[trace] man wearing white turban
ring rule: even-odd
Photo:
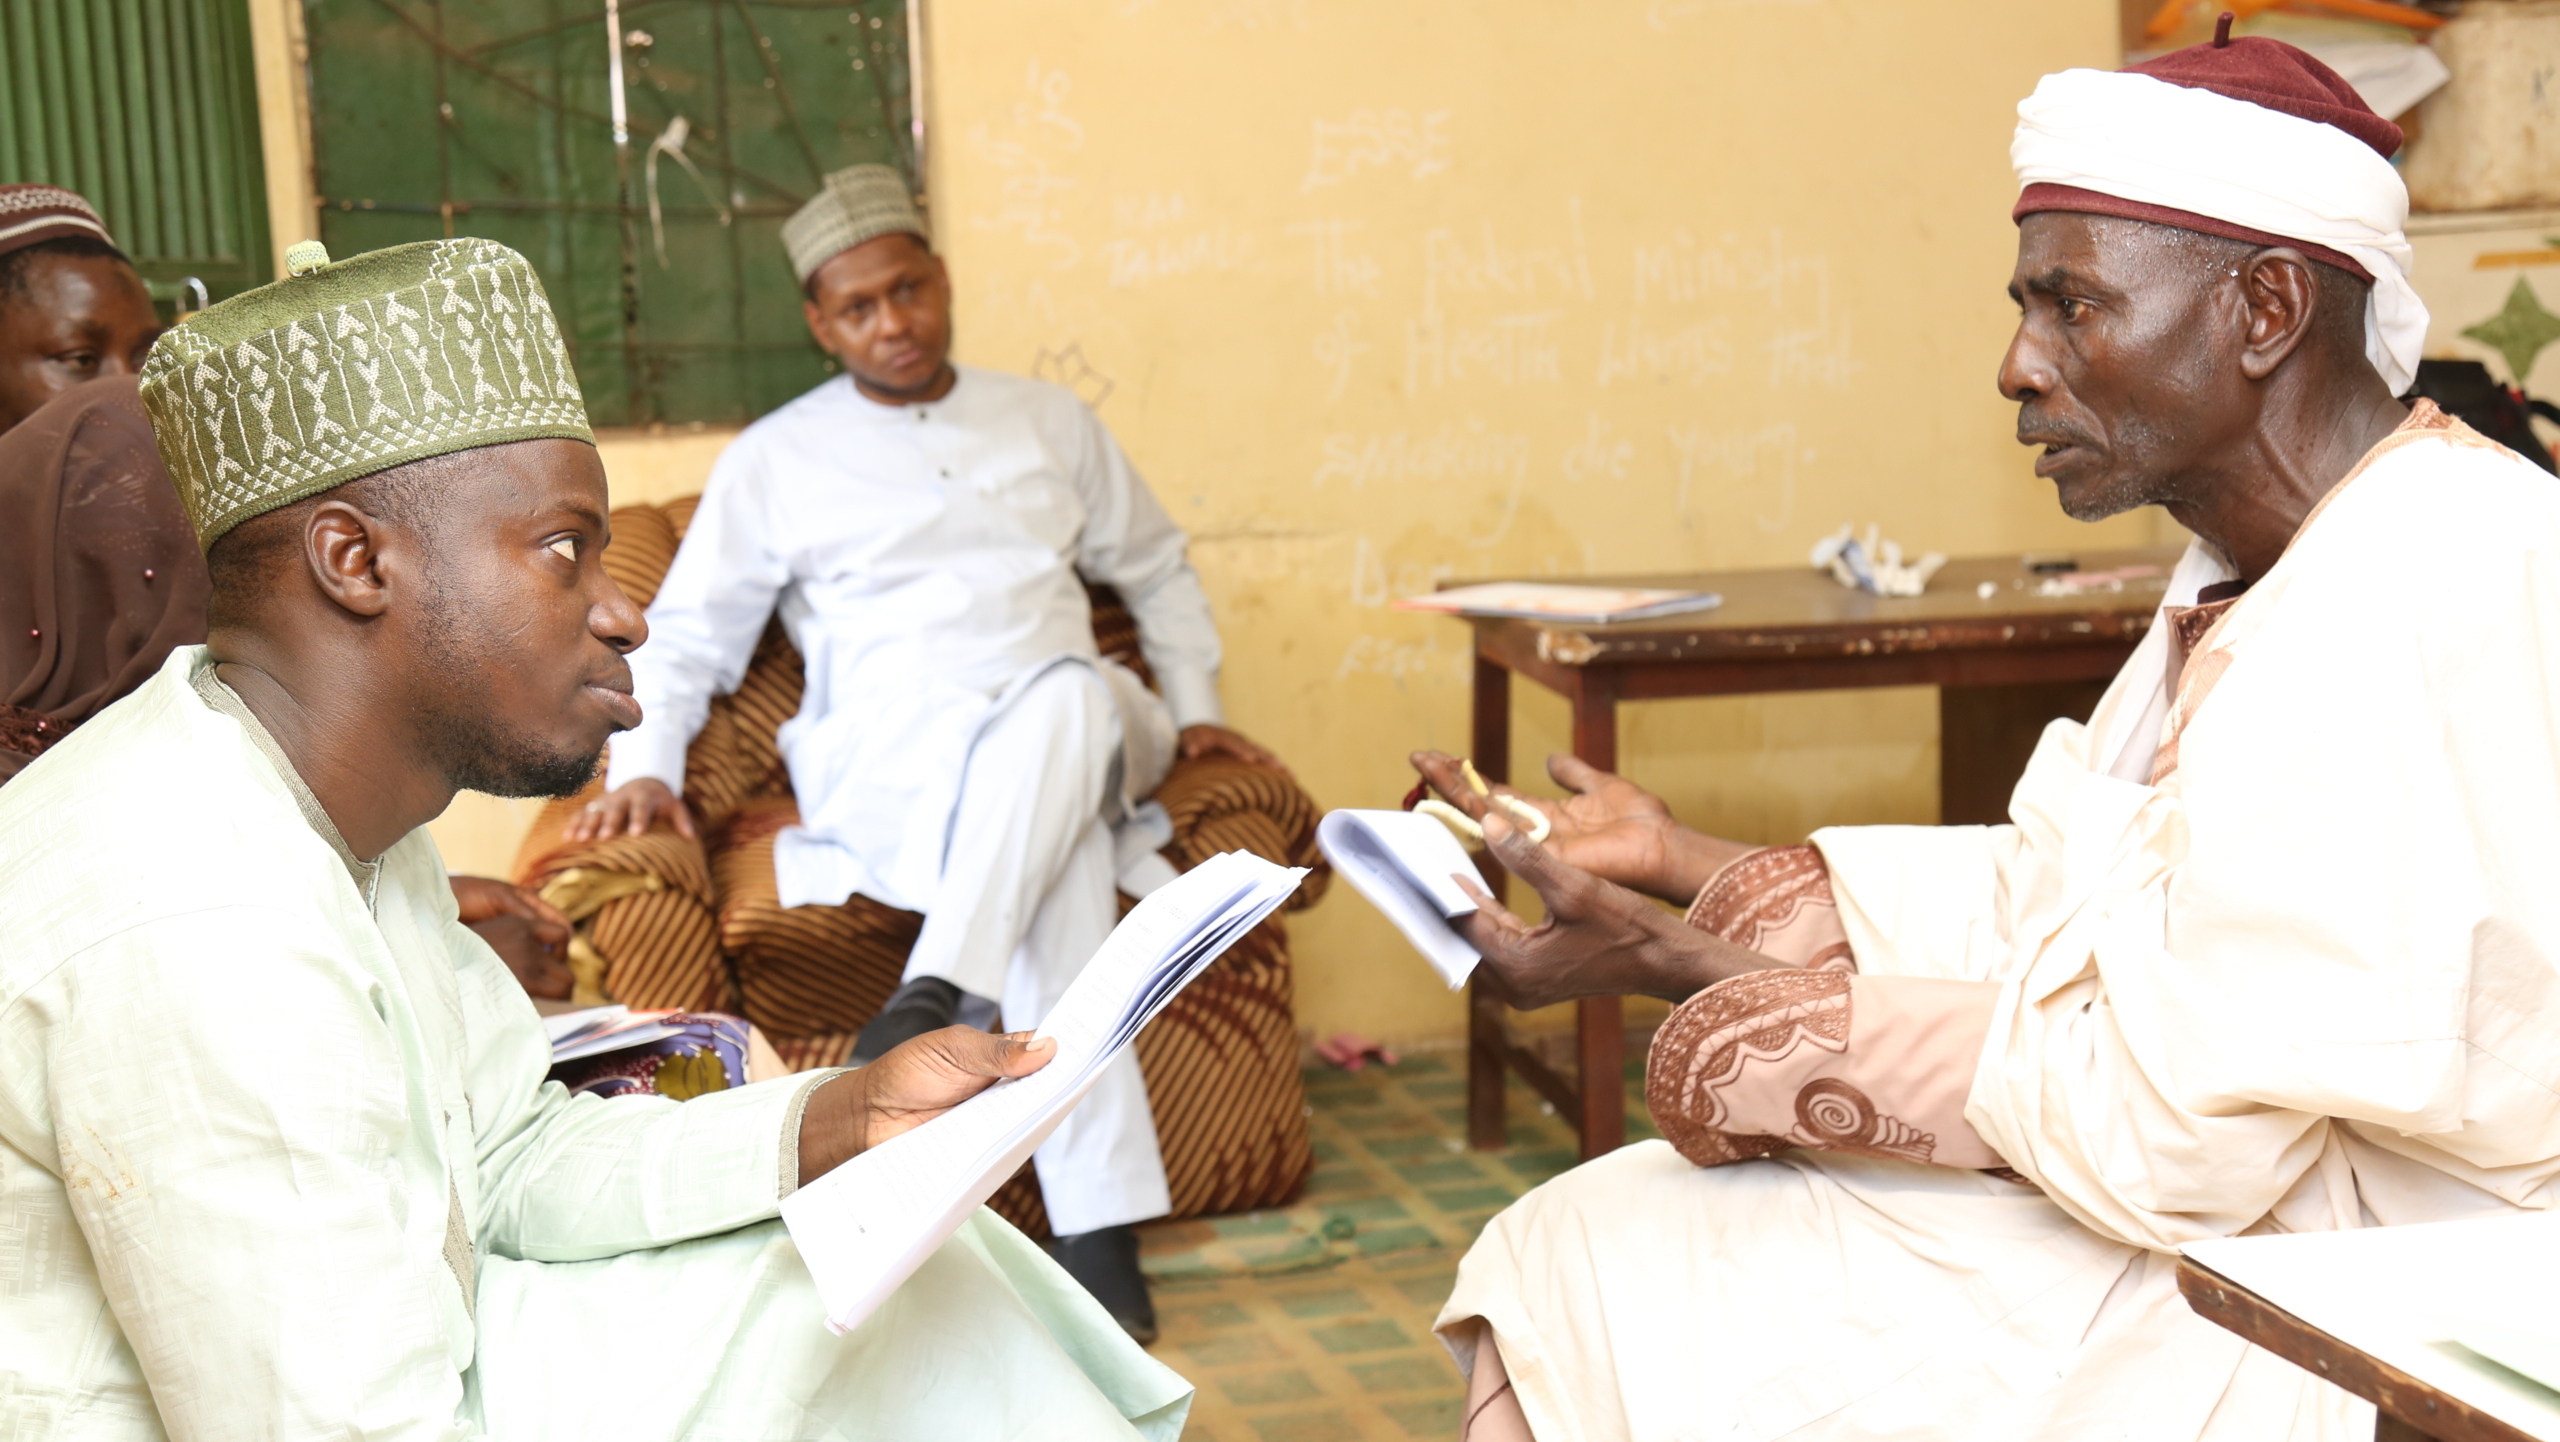
[[[2408,283],[2396,130],[2300,50],[2227,36],[2124,72],[2051,75],[2019,109],[2019,328],[1999,375],[2065,511],[2084,520],[2158,503],[2197,535],[2152,629],[2087,723],[2053,722],[1998,827],[1835,827],[1799,846],[1755,849],[1690,832],[1636,787],[1561,757],[1550,768],[1571,790],[1542,845],[1485,808],[1436,753],[1415,759],[1546,904],[1533,928],[1489,900],[1469,925],[1491,984],[1522,1006],[1627,991],[1678,1002],[1651,1049],[1647,1095],[1667,1140],[1627,1147],[1539,1188],[1486,1227],[1439,1322],[1471,1382],[1465,1433],[1474,1438],[2337,1439],[2372,1436],[2371,1408],[2191,1314],[2174,1287],[2176,1248],[2211,1236],[2372,1226],[2551,1209],[2560,1168],[2560,890],[2560,497],[2544,474],[2423,403],[2400,405],[2426,317]],[[1690,906],[1677,920],[1638,892]]]

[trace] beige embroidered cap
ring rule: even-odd
[[[331,264],[321,246],[307,241],[288,251],[289,278],[217,303],[161,336],[146,362],[140,388],[161,451],[204,548],[240,522],[366,475],[427,457],[521,439],[593,439],[570,359],[539,279],[521,254],[490,240],[458,237],[390,247]]]
[[[820,191],[785,222],[780,233],[798,279],[804,283],[820,266],[836,255],[881,235],[905,233],[930,242],[930,234],[903,175],[892,166],[863,163],[828,174]]]

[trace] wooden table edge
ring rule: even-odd
[[[2181,1257],[2178,1270],[2179,1291],[2197,1314],[2273,1354],[2376,1405],[2386,1415],[2439,1442],[2546,1442],[2467,1404],[2308,1323],[2200,1263]]]

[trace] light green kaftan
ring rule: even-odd
[[[1020,1234],[983,1212],[857,1331],[835,1337],[776,1212],[796,1164],[798,1112],[814,1079],[790,1078],[694,1099],[576,1097],[544,1081],[549,1051],[528,1000],[492,953],[459,924],[441,860],[423,831],[360,863],[197,647],[0,789],[0,1438],[505,1438],[1175,1438],[1191,1388],[1136,1348],[1093,1301]]]

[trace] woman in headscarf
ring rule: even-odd
[[[15,775],[71,730],[151,675],[176,647],[205,639],[208,584],[204,563],[157,450],[131,375],[89,381],[54,399],[0,437],[0,784]]]

